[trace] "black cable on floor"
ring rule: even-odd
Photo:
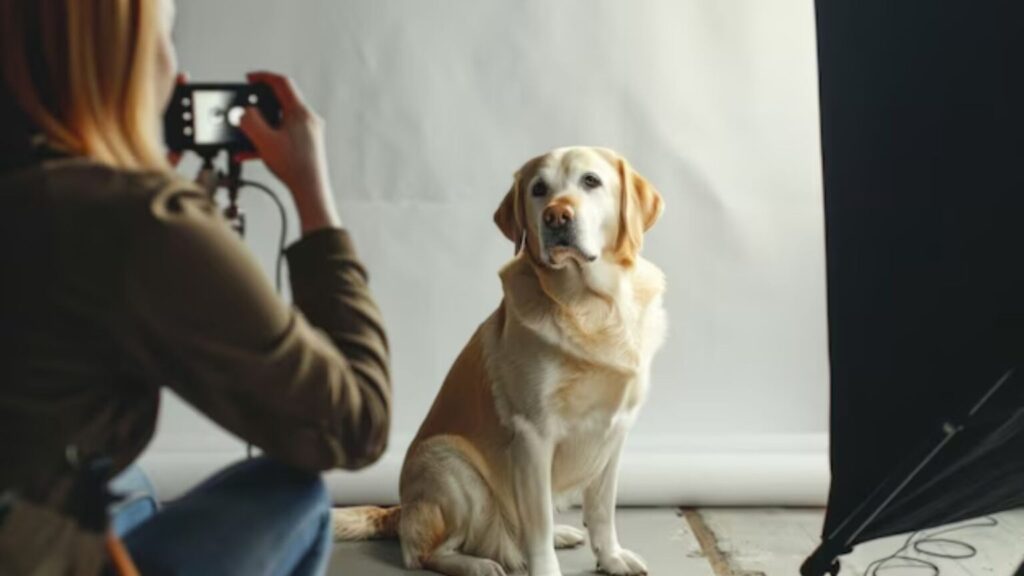
[[[928,558],[940,560],[964,560],[975,557],[978,552],[976,547],[964,541],[946,537],[939,537],[955,532],[972,528],[994,527],[998,525],[998,519],[988,516],[978,521],[947,528],[931,533],[920,531],[912,533],[900,548],[890,555],[871,562],[865,571],[864,576],[878,576],[887,571],[902,568],[912,568],[930,570],[933,576],[938,576],[942,573],[940,567]],[[946,552],[930,546],[959,548],[956,552]],[[922,557],[909,556],[912,550]]]

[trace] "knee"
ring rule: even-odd
[[[317,512],[321,515],[329,517],[330,511],[332,504],[330,495],[325,482],[321,477],[318,476],[305,488],[308,493],[307,498],[310,508]]]
[[[297,555],[297,566],[285,573],[292,574],[307,574],[322,573],[329,557],[332,538],[331,509],[332,505],[328,489],[320,475],[292,469],[288,469],[284,473],[289,479],[280,486],[287,493],[283,496],[288,502],[288,515],[292,520],[292,550],[286,551],[288,555]],[[322,568],[312,568],[317,565]]]
[[[296,542],[305,542],[299,547],[306,550],[303,554],[302,564],[310,562],[323,565],[330,550],[331,534],[331,499],[325,483],[320,475],[301,470],[265,458],[258,466],[261,475],[273,483],[272,492],[286,511],[282,511],[286,522],[290,524],[293,536],[297,538]]]
[[[306,508],[304,516],[306,522],[315,533],[321,534],[315,540],[322,541],[330,541],[332,504],[329,492],[322,478],[318,477],[305,488],[306,493],[302,501]]]
[[[331,502],[327,488],[319,473],[298,469],[267,457],[259,457],[237,464],[231,474],[235,479],[232,483],[243,489],[231,491],[238,497],[244,497],[239,492],[247,493],[246,497],[256,500],[255,504],[278,510],[301,523],[317,521],[324,516],[329,516]]]
[[[330,506],[330,497],[325,483],[319,473],[301,470],[266,457],[254,459],[255,472],[260,476],[277,485],[277,489],[290,495],[296,504],[312,510],[322,510],[326,512]]]
[[[294,494],[296,501],[304,507],[314,511],[327,513],[331,505],[329,493],[325,483],[319,475],[307,476],[296,481],[293,485]]]

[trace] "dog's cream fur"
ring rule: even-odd
[[[645,574],[644,561],[620,546],[614,523],[617,471],[622,444],[645,398],[651,358],[664,339],[665,318],[661,303],[665,280],[659,269],[639,256],[643,233],[657,220],[662,208],[661,196],[616,153],[598,148],[562,148],[534,159],[524,165],[494,218],[500,229],[516,244],[517,256],[499,272],[505,296],[497,310],[480,326],[454,364],[405,459],[401,477],[401,508],[346,508],[335,511],[335,536],[346,540],[399,534],[406,566],[431,569],[449,575],[498,575],[527,568],[533,576],[561,574],[554,548],[580,545],[588,534],[600,568],[609,574]],[[575,216],[575,241],[569,246],[551,244],[545,234],[545,209],[568,205]],[[553,524],[554,501],[582,492],[586,531]]]

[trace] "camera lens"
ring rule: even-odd
[[[234,106],[229,110],[227,115],[228,123],[234,126],[238,126],[243,115],[245,111],[243,107],[239,106]]]

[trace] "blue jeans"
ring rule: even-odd
[[[211,477],[182,497],[161,508],[158,504],[152,486],[141,470],[133,466],[111,481],[111,489],[127,498],[112,508],[112,528],[120,535],[141,573],[147,576],[193,575],[302,576],[323,574],[327,566],[331,545],[330,502],[324,484],[318,475],[300,472],[263,456],[232,465]]]

